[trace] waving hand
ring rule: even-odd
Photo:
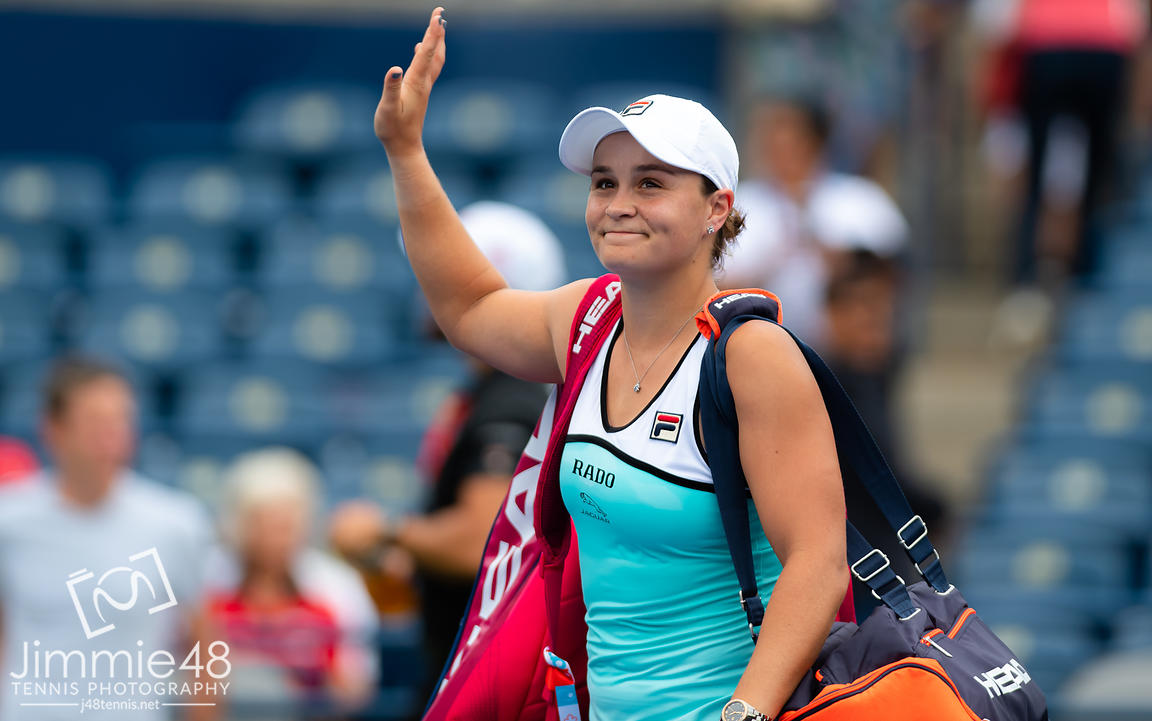
[[[390,157],[402,156],[421,150],[421,135],[431,89],[440,73],[445,61],[445,44],[446,22],[443,8],[437,7],[433,12],[422,40],[415,46],[413,58],[406,73],[397,65],[389,69],[374,119],[375,132]]]

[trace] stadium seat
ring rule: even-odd
[[[432,109],[424,126],[424,141],[430,152],[437,153],[449,152],[473,157],[509,157],[554,148],[564,125],[555,116],[556,98],[548,87],[511,80],[492,81],[489,77],[481,80],[457,80],[438,83]]]
[[[0,362],[7,363],[44,357],[51,349],[51,326],[52,316],[49,304],[51,298],[48,294],[26,291],[0,290]]]
[[[313,365],[284,362],[263,364],[218,362],[190,369],[180,380],[179,400],[173,426],[177,439],[194,438],[203,444],[242,441],[255,445],[268,443],[287,444],[309,449],[334,426],[333,407],[325,400],[329,384],[323,371]]]
[[[24,224],[0,222],[0,291],[15,289],[46,291],[54,290],[66,282],[66,269],[62,234],[48,226],[41,224]]]
[[[93,295],[85,305],[78,324],[77,341],[82,350],[155,368],[181,368],[216,359],[222,353],[221,300],[217,294],[205,291],[186,291],[166,293],[147,292],[141,289],[131,289]]]
[[[466,381],[468,371],[465,358],[445,345],[444,349],[435,349],[430,353],[380,366],[368,383],[368,389],[357,412],[344,415],[341,424],[352,432],[381,435],[426,428],[443,401]]]
[[[585,219],[585,212],[590,184],[589,178],[572,172],[557,161],[554,156],[526,161],[511,167],[500,184],[498,194],[499,199],[535,213],[548,225],[567,248],[582,248],[588,246],[588,234]]]
[[[297,84],[259,89],[243,105],[234,124],[236,145],[243,151],[308,160],[323,157],[333,157],[358,151],[381,150],[371,122],[379,97],[379,88],[330,84]]]
[[[1152,460],[1134,444],[1082,439],[1029,445],[1017,448],[1000,458],[992,475],[990,500],[984,518],[999,525],[1011,525],[1016,518],[1028,518],[1044,514],[1055,524],[1084,524],[1115,531],[1119,537],[1141,539],[1152,524]]]
[[[399,223],[394,190],[390,171],[381,152],[376,159],[350,162],[336,166],[325,172],[318,182],[313,203],[315,215],[323,221],[364,222],[381,225],[387,232],[395,233]],[[475,199],[474,178],[468,172],[437,164],[436,169],[441,183],[455,207],[461,207]]]
[[[424,507],[427,484],[420,478],[415,463],[424,429],[414,425],[406,428],[396,428],[369,436],[349,434],[330,438],[321,447],[319,452],[320,466],[327,485],[326,489],[330,503],[356,498],[369,498],[381,503],[391,514],[415,513]]]
[[[251,227],[278,220],[288,211],[294,201],[290,179],[272,166],[256,164],[239,164],[225,159],[198,157],[161,160],[142,168],[130,191],[129,206],[131,216],[136,220],[185,220],[206,225]]]
[[[256,444],[246,438],[234,437],[182,435],[178,437],[169,431],[146,434],[140,439],[137,455],[136,466],[143,474],[159,482],[186,489],[214,507],[219,500],[224,474],[229,464],[242,453],[257,448]]]
[[[1107,289],[1125,289],[1148,288],[1148,278],[1152,278],[1152,246],[1149,242],[1147,226],[1143,224],[1136,224],[1125,228],[1117,229],[1107,235],[1101,242],[1099,263],[1092,280],[1094,286]]]
[[[313,285],[334,293],[355,292],[371,289],[406,299],[415,289],[415,280],[402,254],[394,231],[387,231],[377,225],[333,221],[325,223],[296,222],[279,224],[264,240],[261,266],[257,275],[258,281],[266,287]]]
[[[1041,376],[1029,393],[1030,397],[1022,431],[1028,435],[1053,433],[1068,437],[1111,438],[1147,443],[1152,440],[1152,377],[1144,364],[1124,363],[1093,363],[1055,368]]]
[[[0,218],[24,223],[51,222],[81,226],[106,221],[110,209],[110,182],[108,172],[100,163],[87,160],[46,158],[40,159],[30,157],[26,159],[6,158],[0,159]]]
[[[1131,546],[1118,541],[1105,529],[1079,525],[1055,524],[1046,513],[1029,517],[1014,517],[1009,525],[974,528],[951,556],[949,566],[965,596],[974,606],[980,598],[1001,594],[1014,599],[1025,608],[1035,608],[1040,605],[1074,611],[1096,620],[1106,619],[1110,614],[1133,603],[1135,595]]]
[[[1152,717],[1152,685],[1147,682],[1152,676],[1152,651],[1144,649],[1110,653],[1083,665],[1060,691],[1061,717],[1074,721],[1102,719],[1118,719],[1126,721]]]
[[[388,323],[388,296],[373,290],[337,293],[310,286],[275,288],[262,296],[264,318],[252,338],[250,348],[252,356],[267,359],[295,359],[315,363],[351,366],[383,363],[395,350]]]
[[[1103,292],[1099,291],[1075,300],[1064,322],[1059,343],[1059,352],[1063,358],[1073,362],[1104,361],[1124,361],[1146,364],[1147,368],[1152,369],[1152,270],[1141,287]]]
[[[219,289],[227,286],[235,280],[235,237],[227,231],[174,223],[149,223],[120,228],[110,228],[94,233],[90,240],[88,270],[88,282],[94,290],[139,288],[158,293],[194,288]]]
[[[1112,625],[1112,648],[1119,650],[1135,650],[1139,649],[1152,651],[1152,603],[1146,603],[1128,608],[1116,615]]]
[[[1082,613],[1076,608],[1051,604],[1043,601],[1044,590],[1024,591],[1017,588],[976,584],[969,588],[965,585],[961,590],[966,601],[990,627],[1023,628],[1038,633],[1054,630],[1064,630],[1100,640],[1104,638],[1107,624]],[[1015,648],[1011,642],[1008,646]],[[1031,602],[1040,599],[1036,604]]]

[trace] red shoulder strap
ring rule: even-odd
[[[564,382],[559,386],[553,429],[543,461],[535,505],[535,520],[537,536],[544,542],[544,554],[546,559],[565,556],[569,544],[570,520],[560,495],[558,476],[560,457],[573,409],[589,367],[616,321],[620,316],[620,282],[617,275],[607,274],[596,279],[585,294],[575,313],[570,330]]]
[[[591,363],[620,315],[620,281],[616,275],[604,275],[594,281],[579,305],[570,330],[565,379],[559,388],[553,427],[542,463],[534,510],[535,531],[541,542],[542,573],[550,643],[555,651],[563,658],[574,659],[580,654],[581,649],[574,646],[583,633],[572,634],[562,623],[562,602],[565,572],[565,560],[572,546],[574,531],[560,492],[559,467],[565,439],[575,404]],[[582,618],[572,622],[582,624]]]

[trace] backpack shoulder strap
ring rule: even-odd
[[[749,319],[780,323],[780,302],[773,294],[756,288],[722,292],[713,297],[697,317],[697,326],[711,342],[702,365],[700,388],[702,428],[725,531],[741,587],[741,600],[754,633],[764,613],[754,576],[746,506],[746,481],[739,458],[738,425],[726,368],[726,345],[733,332]],[[950,588],[921,518],[914,515],[895,478],[861,417],[829,368],[815,352],[789,331],[790,335],[799,346],[818,383],[833,426],[842,477],[862,483],[878,505],[917,567],[936,591],[943,593]],[[906,592],[883,553],[872,548],[853,528],[849,528],[848,543],[853,572],[903,617],[915,612]]]

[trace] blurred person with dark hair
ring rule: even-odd
[[[531,435],[548,395],[544,386],[515,378],[471,358],[472,382],[443,404],[425,435],[417,460],[422,474],[431,484],[431,497],[426,514],[393,519],[372,503],[353,502],[338,509],[331,520],[331,539],[335,547],[352,558],[368,559],[368,564],[379,572],[380,565],[403,566],[396,551],[410,556],[418,571],[428,667],[426,680],[428,695],[455,642],[460,621],[466,609],[489,531],[503,501],[521,453]],[[510,204],[482,201],[462,209],[459,217],[480,249],[514,289],[543,290],[558,287],[568,280],[561,247],[553,232],[536,216]]]
[[[898,208],[879,186],[864,178],[830,171],[826,163],[826,151],[832,123],[824,107],[811,96],[770,98],[759,103],[751,114],[750,143],[754,175],[741,183],[740,204],[746,219],[746,228],[723,263],[717,279],[722,288],[764,287],[779,295],[785,324],[814,347],[823,348],[826,338],[823,304],[828,278],[849,251],[859,247],[889,258],[904,249],[908,228]]]
[[[214,643],[198,604],[202,580],[201,560],[213,537],[206,512],[193,497],[148,481],[129,469],[136,438],[134,397],[128,380],[117,368],[99,361],[77,358],[60,361],[50,371],[44,392],[42,434],[53,465],[30,481],[0,490],[0,606],[2,663],[6,682],[0,694],[0,715],[5,721],[73,719],[84,701],[148,704],[132,711],[133,720],[167,719],[169,711],[157,702],[216,704],[223,701],[224,689],[147,691],[141,688],[91,692],[90,688],[126,678],[146,681],[228,682],[198,672],[185,674],[174,667],[194,657],[199,664],[226,653]],[[125,711],[96,706],[83,708],[84,717],[122,720]],[[188,718],[216,718],[217,705],[185,706]],[[157,653],[174,661],[169,665],[146,662],[138,669],[133,659],[153,659]],[[209,668],[220,673],[222,661]],[[109,667],[98,664],[102,653]]]
[[[241,455],[226,472],[221,522],[227,549],[213,555],[206,607],[232,649],[234,701],[271,704],[282,712],[355,710],[369,702],[376,683],[375,634],[378,628],[375,610],[359,575],[349,565],[309,545],[319,503],[319,471],[304,456],[288,448],[268,448]]]
[[[894,407],[894,393],[900,370],[897,336],[897,301],[901,281],[899,269],[894,261],[866,250],[849,251],[829,280],[825,296],[826,341],[823,357],[853,401],[903,488],[911,506],[941,537],[945,532],[946,510],[941,498],[912,473],[906,464],[900,441]],[[904,578],[918,577],[883,516],[860,484],[845,484],[845,496],[850,520],[890,558]],[[858,618],[864,618],[880,603],[861,585],[855,595]]]

